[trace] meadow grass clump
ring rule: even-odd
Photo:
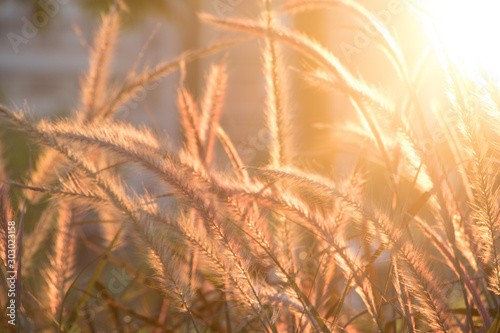
[[[18,248],[23,264],[16,279],[23,297],[17,321],[21,331],[108,332],[475,332],[492,333],[500,330],[500,169],[498,163],[500,148],[500,98],[495,90],[482,90],[445,56],[440,56],[451,117],[424,112],[430,108],[420,96],[418,77],[425,74],[421,66],[411,75],[396,41],[369,11],[354,1],[291,1],[281,8],[274,8],[270,0],[265,0],[260,19],[218,18],[201,13],[201,21],[245,35],[243,39],[225,41],[197,50],[143,71],[131,70],[120,87],[109,80],[109,66],[119,28],[120,5],[104,15],[91,50],[89,70],[81,81],[81,103],[74,115],[56,120],[34,119],[26,112],[0,106],[0,115],[44,147],[25,182],[8,181],[8,170],[1,171],[0,199],[1,259],[6,263],[8,223],[14,216],[8,186],[22,190],[28,201],[28,208],[42,205],[44,211],[31,232],[18,231]],[[224,50],[246,41],[247,35],[263,39],[261,54],[266,96],[263,112],[270,135],[267,163],[246,166],[233,141],[220,124],[229,80],[227,58],[210,66],[202,96],[194,96],[185,85],[185,63]],[[360,123],[348,124],[341,130],[331,129],[337,144],[359,147],[349,154],[352,172],[330,177],[304,162],[295,149],[292,111],[294,100],[288,83],[284,51],[297,52],[311,61],[300,73],[314,87],[341,91]],[[377,45],[385,51],[404,89],[404,96],[390,99],[349,69],[329,49],[298,31],[280,25],[277,15],[339,6],[355,17],[377,23]],[[172,148],[162,133],[144,126],[138,127],[119,119],[114,113],[142,87],[178,70],[182,73],[176,96],[183,136],[182,147]],[[161,184],[155,192],[133,188],[117,166],[134,165]],[[429,145],[430,121],[435,122],[446,141]],[[224,170],[219,163],[218,153],[230,162]],[[9,268],[2,266],[3,282]],[[7,304],[2,290],[1,307]]]

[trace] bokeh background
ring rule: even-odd
[[[94,34],[101,22],[101,13],[108,11],[114,1],[92,0],[0,0],[0,103],[30,111],[34,117],[65,117],[75,113],[80,107],[80,80],[88,67],[89,49]],[[176,57],[186,51],[210,45],[220,40],[244,35],[220,30],[200,21],[196,13],[204,12],[221,17],[239,17],[258,18],[262,4],[260,0],[122,0],[129,9],[122,14],[120,32],[111,68],[111,83],[119,85],[139,60],[138,68],[145,68]],[[304,78],[304,71],[313,65],[289,48],[284,47],[286,77],[283,82],[293,99],[288,101],[294,137],[295,165],[335,179],[352,173],[362,152],[354,151],[364,145],[346,139],[339,141],[345,127],[362,122],[349,101],[341,93],[312,86]],[[186,87],[199,101],[204,93],[205,78],[212,63],[224,60],[228,62],[229,79],[221,124],[231,138],[247,166],[264,166],[268,159],[267,147],[269,136],[265,129],[264,105],[265,89],[262,61],[262,40],[254,39],[186,65]],[[377,37],[364,34],[367,22],[359,21],[340,7],[309,11],[295,15],[278,10],[288,1],[274,0],[273,4],[281,24],[308,35],[327,47],[352,73],[356,73],[399,106],[407,91],[393,66],[376,41]],[[180,72],[176,71],[163,78],[154,88],[145,90],[115,114],[116,118],[138,125],[153,126],[168,135],[174,150],[181,145],[182,134],[176,102],[176,91],[180,83]],[[356,0],[383,23],[400,46],[410,77],[431,44],[405,0]],[[29,166],[33,167],[42,148],[6,122],[0,121],[0,133],[2,152],[7,178],[20,183],[29,183]],[[431,114],[431,107],[446,108],[442,71],[432,52],[425,63],[419,95],[425,114]],[[156,193],[157,180],[141,174],[140,169],[124,166],[120,170],[129,184],[139,191],[146,190]],[[91,261],[86,246],[98,255],[102,249],[91,247],[102,234],[96,226],[88,225],[80,236],[81,252],[87,258],[77,261],[83,266]],[[367,162],[363,171],[372,173],[370,188],[376,188],[374,201],[389,201],[383,189],[389,193],[382,171]],[[48,204],[44,202],[27,205],[25,221],[25,234],[32,234],[39,219]],[[10,191],[13,206],[19,211],[25,194],[13,186]],[[229,162],[216,152],[220,158],[214,166],[222,171]],[[429,117],[429,127],[432,133],[434,117]],[[31,290],[39,288],[36,281],[28,281],[34,285]]]
[[[113,1],[91,0],[1,0],[0,8],[0,101],[10,106],[29,107],[36,116],[66,115],[78,108],[79,79],[88,66],[88,51],[84,43],[91,43],[93,33],[100,22],[100,12],[108,10]],[[206,12],[220,16],[234,16],[255,18],[259,12],[260,0],[151,0],[147,1],[124,0],[130,11],[124,15],[112,71],[113,79],[123,78],[133,65],[147,40],[154,34],[142,63],[154,65],[160,61],[171,59],[186,50],[208,45],[228,34],[199,21],[195,13]],[[334,7],[330,10],[313,11],[293,17],[286,13],[279,15],[282,23],[302,31],[328,46],[337,57],[352,70],[361,74],[367,81],[380,86],[382,90],[397,96],[399,89],[394,71],[386,57],[372,40],[359,36],[359,29],[363,24],[341,9]],[[203,92],[203,80],[210,62],[219,60],[227,52],[230,65],[230,86],[222,123],[237,142],[250,141],[262,126],[264,86],[260,64],[259,41],[253,41],[188,65],[188,87],[196,97]],[[296,115],[296,120],[303,132],[297,134],[304,146],[320,142],[317,128],[312,129],[311,124],[341,122],[350,114],[343,97],[306,86],[300,78],[300,69],[307,64],[294,53],[286,52],[288,88],[294,90],[295,105],[290,105]],[[155,122],[175,139],[180,135],[176,118],[175,89],[178,83],[178,73],[169,76],[137,103],[128,106],[126,111],[116,116],[137,123],[151,124]],[[409,68],[413,67],[428,43],[424,35],[418,31],[416,20],[402,0],[368,0],[358,2],[374,13],[379,13],[390,32],[397,32],[396,37],[401,46]],[[38,32],[14,46],[8,35],[12,33],[22,36],[25,20],[38,24]],[[43,4],[54,4],[58,7],[48,16]],[[280,0],[273,3],[277,9],[287,1]],[[144,111],[149,108],[154,120]],[[389,10],[397,8],[395,15]],[[424,85],[432,90],[433,85]]]
[[[0,103],[29,110],[36,117],[56,117],[70,115],[80,108],[79,91],[80,80],[88,66],[89,53],[88,46],[101,21],[101,13],[109,10],[114,1],[88,0],[0,0]],[[258,17],[262,3],[257,0],[123,0],[129,10],[123,14],[119,38],[111,68],[111,80],[118,85],[135,64],[143,48],[147,45],[138,67],[153,66],[161,61],[172,59],[186,51],[209,45],[219,40],[241,35],[220,30],[198,20],[197,12],[205,12],[221,17]],[[356,112],[341,93],[315,88],[304,80],[302,69],[310,68],[310,64],[285,46],[286,75],[285,86],[294,98],[288,105],[293,116],[292,123],[295,140],[296,164],[303,165],[332,177],[352,171],[353,163],[346,163],[354,155],[349,146],[337,143],[331,129],[340,129],[356,119]],[[227,59],[229,71],[228,91],[221,121],[247,165],[256,166],[266,164],[268,136],[264,128],[264,101],[265,93],[261,54],[262,40],[256,39],[188,64],[186,86],[197,99],[203,95],[204,79],[211,63]],[[278,18],[282,24],[311,36],[329,48],[348,68],[397,102],[405,89],[388,59],[375,41],[376,36],[366,36],[360,29],[366,28],[366,22],[361,22],[338,6],[294,15],[279,11]],[[182,135],[176,105],[176,89],[179,85],[179,71],[165,77],[155,89],[148,89],[116,114],[117,118],[137,124],[153,125],[168,134],[174,147],[179,145]],[[417,20],[403,0],[358,0],[360,4],[379,17],[399,44],[410,73],[429,46],[429,41],[419,26]],[[25,183],[28,176],[29,160],[35,161],[40,149],[24,135],[1,122],[1,135],[4,159],[9,179]],[[431,56],[426,63],[424,79],[420,96],[426,99],[424,112],[431,112],[427,108],[440,103],[437,96],[444,96],[436,59]],[[137,188],[150,188],[155,186],[155,180],[142,177],[133,170],[123,168],[128,180]],[[31,207],[27,212],[27,228],[36,221],[43,207]],[[13,204],[18,207],[22,201],[22,192],[13,188]],[[273,2],[275,9],[279,9],[287,1],[277,0]],[[216,165],[222,170],[228,161],[217,161]],[[29,25],[35,26],[36,30],[30,30]]]

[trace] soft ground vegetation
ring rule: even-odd
[[[500,99],[497,90],[475,84],[437,47],[425,54],[418,68],[408,68],[396,43],[382,25],[374,25],[378,30],[377,46],[387,53],[405,91],[400,97],[384,94],[344,67],[332,52],[299,32],[285,27],[276,19],[276,10],[290,15],[313,7],[343,9],[365,21],[377,19],[353,1],[291,1],[283,8],[276,8],[268,1],[263,2],[260,19],[222,18],[201,14],[201,21],[240,33],[242,39],[221,42],[142,70],[134,69],[120,82],[110,82],[108,70],[119,25],[120,7],[107,13],[95,37],[89,69],[82,79],[80,106],[72,116],[56,119],[36,119],[27,111],[0,106],[1,117],[44,147],[22,182],[9,181],[9,169],[1,173],[0,201],[2,233],[6,237],[8,220],[15,219],[21,229],[23,200],[11,203],[9,191],[22,189],[27,207],[42,207],[36,225],[18,233],[18,285],[21,304],[17,327],[22,331],[108,332],[497,332],[500,325],[500,184],[498,159],[500,155]],[[246,41],[248,37],[261,39],[262,70],[266,87],[265,120],[271,136],[266,163],[246,166],[230,137],[219,124],[223,113],[228,77],[227,60],[214,63],[207,75],[202,96],[193,96],[184,84],[186,63],[210,54],[217,54]],[[348,173],[333,174],[317,170],[297,154],[290,106],[295,102],[286,87],[284,48],[310,60],[300,71],[301,77],[315,88],[340,91],[359,120],[330,128],[332,141],[347,152]],[[177,101],[184,138],[181,148],[173,146],[166,135],[154,129],[132,125],[113,116],[142,87],[180,69],[181,75]],[[420,94],[426,59],[430,53],[439,53],[448,106],[433,109]],[[131,187],[120,168],[124,165],[137,165],[145,177],[154,177],[159,185],[154,192]],[[428,15],[417,3],[404,3],[423,16]],[[2,258],[5,263],[6,243],[2,241]],[[8,300],[2,294],[2,310]]]

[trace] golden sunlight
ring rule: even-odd
[[[0,333],[28,332],[315,333],[447,333],[500,333],[500,43],[500,0],[29,0],[0,0],[0,314]]]
[[[440,0],[433,1],[436,26],[439,35],[440,41],[449,55],[454,61],[458,62],[473,79],[478,78],[481,72],[486,73],[496,81],[500,80],[500,42],[499,38],[500,28],[500,21],[498,17],[500,10],[500,2],[495,0],[479,0],[475,1],[455,0]]]

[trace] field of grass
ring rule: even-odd
[[[0,105],[1,131],[28,140],[41,148],[32,162],[26,160],[23,181],[14,181],[8,166],[19,155],[4,149],[0,174],[0,250],[2,261],[0,296],[3,330],[25,332],[465,332],[497,333],[500,329],[500,97],[497,85],[485,75],[480,83],[466,72],[439,43],[433,44],[412,69],[408,67],[393,33],[359,3],[349,0],[293,0],[280,7],[262,0],[260,18],[223,17],[199,14],[200,21],[233,32],[234,38],[186,52],[177,58],[145,68],[132,70],[124,81],[112,82],[109,72],[122,9],[118,4],[105,15],[91,47],[89,70],[82,76],[80,107],[71,116],[55,119],[36,119],[28,111]],[[246,165],[231,137],[219,123],[228,111],[224,106],[229,81],[227,56],[212,64],[200,96],[193,96],[185,84],[186,63],[247,43],[250,38],[260,40],[266,102],[263,111],[270,136],[265,163]],[[285,26],[277,17],[311,10],[342,11],[364,22],[372,22],[374,41],[387,57],[402,89],[396,94],[364,81],[362,73],[350,71],[334,53],[301,32]],[[340,148],[334,159],[350,172],[336,173],[330,165],[316,166],[298,153],[291,107],[295,105],[295,95],[285,86],[289,67],[284,52],[303,56],[308,65],[294,69],[311,88],[335,91],[349,107],[353,121],[328,127],[332,144]],[[143,87],[179,70],[181,79],[176,89],[179,118],[183,136],[182,146],[176,148],[161,131],[125,122],[114,114]],[[436,108],[422,91],[428,57],[439,58],[444,102]],[[131,186],[122,166],[139,166],[139,175],[157,180],[155,192]],[[424,26],[433,15],[418,1],[402,1]],[[36,224],[24,225],[25,211],[38,211]]]

